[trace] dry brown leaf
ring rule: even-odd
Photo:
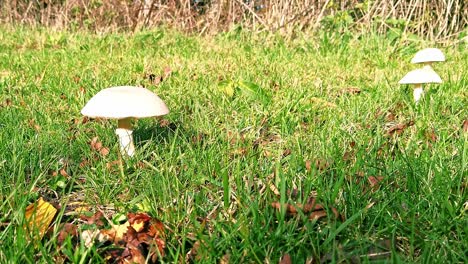
[[[310,220],[318,220],[327,216],[327,212],[324,210],[318,210],[320,211],[315,211],[310,214],[309,217]]]
[[[392,126],[387,129],[387,135],[392,136],[390,135],[398,134],[396,135],[401,135],[405,129],[415,124],[414,123],[413,121],[412,121],[407,122],[409,123],[402,123],[396,124]]]
[[[462,126],[464,132],[467,133],[468,133],[468,119],[465,119]]]
[[[348,87],[346,88],[341,90],[341,94],[345,94],[356,95],[361,93],[361,90],[359,88],[355,87]]]
[[[49,203],[45,201],[40,197],[36,202],[31,204],[26,207],[25,216],[26,223],[25,228],[29,231],[33,239],[39,240],[42,239],[54,217],[57,211],[57,209]]]
[[[200,240],[197,240],[193,245],[192,247],[187,253],[185,257],[185,262],[188,263],[194,262],[198,262],[202,259],[201,258],[198,253],[201,244]]]
[[[71,223],[63,223],[65,224],[61,224],[59,230],[57,237],[57,243],[60,245],[62,245],[66,238],[71,236],[72,237],[76,237],[77,235],[77,226]]]
[[[103,147],[103,145],[101,141],[100,142],[97,136],[95,137],[93,137],[90,143],[91,149],[96,151],[102,155],[102,156],[106,156],[110,153],[109,148],[105,147]]]
[[[107,169],[112,171],[117,170],[119,169],[121,162],[121,160],[113,160],[115,161],[108,162],[106,163],[106,167]]]
[[[167,65],[164,69],[163,79],[167,79],[172,73],[172,69],[168,66]]]
[[[3,107],[8,107],[12,105],[12,103],[11,99],[8,98],[6,99],[5,100],[0,106]]]
[[[391,113],[393,112],[388,112],[386,116],[385,115],[385,120],[388,122],[393,122],[396,118],[395,114]]]
[[[432,131],[427,131],[425,134],[426,138],[432,142],[436,142],[438,138],[434,131],[435,130],[430,130]]]
[[[229,264],[230,262],[230,254],[226,254],[224,255],[223,256],[219,261],[219,264]]]
[[[95,224],[98,226],[104,226],[104,216],[102,212],[100,211],[97,212],[91,216],[81,215],[80,214],[79,219],[83,221],[87,224]],[[78,202],[81,204],[87,205],[82,202]],[[83,206],[78,206],[81,207]]]
[[[330,167],[330,162],[327,161],[322,159],[317,159],[315,163],[316,168],[320,171],[324,171]]]
[[[310,160],[306,160],[305,163],[305,167],[307,172],[310,172],[312,168],[312,162]]]
[[[283,255],[279,261],[279,264],[292,264],[292,262],[291,258],[289,254],[284,254],[286,255]]]
[[[287,149],[283,151],[282,156],[283,158],[288,156],[292,153],[291,149]]]
[[[38,125],[36,123],[34,119],[30,119],[28,122],[30,127],[34,128],[38,133],[41,129],[42,128]]]
[[[370,185],[373,191],[377,190],[380,186],[380,182],[385,178],[382,176],[370,176],[367,178]]]
[[[148,215],[144,213],[132,214],[134,213],[129,213],[128,216],[128,222],[130,223],[131,227],[135,229],[136,232],[140,232],[145,228],[145,224],[149,222],[151,219],[152,218]]]
[[[166,119],[160,119],[159,122],[160,127],[168,127],[170,125],[170,121]]]

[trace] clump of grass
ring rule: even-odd
[[[118,211],[132,211],[142,201],[148,201],[150,214],[162,220],[168,228],[166,262],[177,262],[187,257],[199,262],[214,262],[227,257],[234,263],[276,261],[288,253],[296,263],[308,260],[338,261],[348,259],[372,260],[377,247],[387,260],[415,262],[461,262],[466,260],[466,217],[466,132],[461,127],[467,116],[466,75],[462,74],[468,60],[463,45],[444,48],[448,62],[434,66],[445,83],[431,86],[419,105],[413,105],[410,88],[397,86],[397,82],[412,66],[408,62],[420,46],[414,43],[399,43],[373,34],[351,37],[344,41],[333,35],[302,36],[288,42],[275,35],[253,35],[240,31],[205,37],[188,36],[169,30],[144,31],[134,34],[119,33],[103,35],[1,27],[0,32],[0,143],[0,258],[1,262],[54,262],[64,251],[75,252],[75,261],[103,262],[98,249],[66,245],[58,252],[54,232],[37,243],[28,242],[23,228],[25,207],[40,195],[63,206],[55,222],[66,221],[66,200],[77,196],[92,207],[109,206]],[[164,120],[140,120],[134,134],[140,151],[134,160],[127,161],[121,170],[107,166],[119,158],[111,123],[82,120],[80,109],[98,90],[115,85],[142,85],[156,92],[172,110]],[[313,194],[329,214],[322,220],[312,221],[302,214],[292,217],[272,207],[271,202],[304,203]],[[236,90],[233,96],[226,95],[219,84],[226,80],[255,84],[269,100],[259,100],[255,95]],[[110,151],[110,155],[102,155],[89,147],[95,135]],[[65,187],[57,185],[57,178],[53,172],[63,168],[66,167]],[[335,207],[344,219],[336,219],[330,210]],[[171,70],[170,76],[160,78],[168,66]]]

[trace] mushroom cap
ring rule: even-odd
[[[424,68],[420,69],[416,69],[409,72],[399,81],[399,84],[414,84],[433,83],[442,83],[442,81],[438,74],[433,70],[429,68]]]
[[[140,118],[165,115],[170,112],[165,104],[156,94],[145,88],[129,86],[119,86],[105,89],[100,91],[88,101],[81,111],[82,114],[89,117],[96,118],[122,119],[131,117],[136,118]]]
[[[435,62],[440,62],[445,61],[445,57],[441,50],[436,48],[427,48],[421,50],[417,52],[413,58],[412,57],[411,63],[416,63]]]

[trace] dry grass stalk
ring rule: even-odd
[[[0,0],[0,23],[17,23],[31,25],[40,25],[58,28],[85,28],[97,31],[114,30],[137,30],[143,27],[152,27],[163,25],[174,27],[186,31],[203,33],[225,31],[238,24],[255,31],[264,30],[289,34],[296,30],[315,30],[322,26],[322,19],[327,18],[338,24],[343,16],[352,18],[352,23],[345,26],[359,25],[359,28],[374,29],[381,33],[396,28],[405,32],[412,33],[435,40],[451,38],[467,28],[468,20],[468,8],[465,0],[411,0],[407,1],[395,0],[378,0],[374,1],[364,0],[260,0],[68,0],[64,1],[56,0]]]

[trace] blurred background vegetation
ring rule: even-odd
[[[374,32],[385,34],[390,37],[422,37],[433,41],[442,42],[466,39],[467,31],[468,9],[466,0],[307,0],[0,0],[0,23],[37,25],[63,29],[85,29],[98,32],[113,31],[131,31],[163,25],[188,32],[208,34],[231,30],[235,27],[257,31],[265,31],[277,33],[287,36],[293,36],[298,31],[332,30],[339,33]]]

